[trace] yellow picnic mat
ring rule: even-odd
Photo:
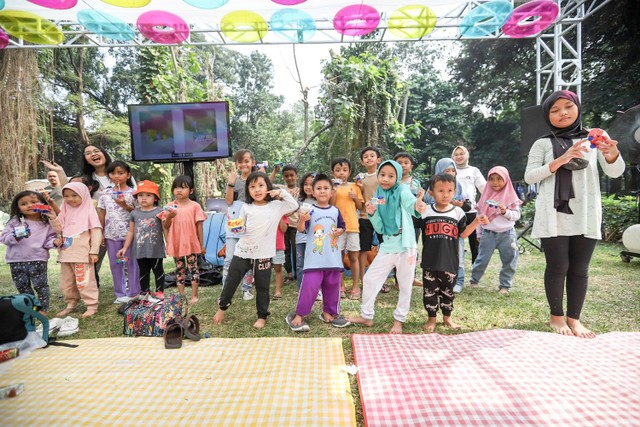
[[[181,349],[166,350],[160,338],[129,337],[86,340],[72,340],[64,342],[80,345],[76,348],[53,347],[37,350],[25,358],[14,361],[6,373],[0,376],[0,386],[23,382],[26,388],[20,396],[0,401],[0,426],[113,426],[117,425],[136,426],[258,426],[356,426],[355,412],[340,338],[291,338],[203,339],[197,343],[186,339]]]

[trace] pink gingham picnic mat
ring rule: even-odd
[[[0,384],[25,383],[24,392],[15,398],[0,400],[0,425],[4,427],[15,426],[146,426],[297,426],[335,426],[356,427],[355,410],[340,338],[299,338],[203,339],[197,342],[186,340],[179,350],[165,350],[161,338],[121,338],[64,341],[80,345],[76,348],[54,347],[37,350],[23,359],[17,359],[0,378]]]
[[[372,335],[356,334],[352,336],[355,362],[358,367],[358,381],[365,422],[368,427],[393,426],[617,426],[640,426],[640,333],[620,332],[603,334],[591,340],[540,332],[513,330],[492,330],[451,336],[434,334],[422,335]]]

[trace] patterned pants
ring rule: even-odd
[[[198,254],[192,254],[185,257],[174,257],[174,259],[176,266],[176,282],[177,286],[185,286],[185,259],[186,257],[186,268],[191,274],[191,285],[199,286],[199,273],[197,261]]]
[[[454,295],[453,288],[456,282],[456,273],[440,271],[424,270],[423,281],[423,304],[427,312],[429,317],[435,317],[439,308],[441,309],[444,316],[450,316],[453,309],[453,305]]]
[[[50,290],[48,285],[47,266],[47,261],[30,261],[28,262],[21,262],[9,263],[12,278],[19,293],[26,294],[36,295],[42,305],[42,311],[48,311],[50,299]]]

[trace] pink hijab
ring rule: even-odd
[[[96,211],[88,189],[83,183],[76,182],[72,182],[65,185],[62,190],[68,189],[73,191],[81,197],[82,201],[80,206],[76,207],[70,207],[67,203],[63,203],[58,217],[62,228],[62,232],[63,236],[68,237],[79,235],[85,231],[94,228],[102,228]]]
[[[522,204],[522,203],[513,187],[508,170],[502,166],[495,166],[488,172],[487,176],[488,180],[492,174],[497,174],[505,181],[506,185],[499,191],[494,190],[488,182],[477,204],[477,210],[479,214],[486,214],[491,220],[500,213],[499,209],[493,207],[486,203],[490,200],[496,201],[504,205],[509,209]]]

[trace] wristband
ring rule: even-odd
[[[232,188],[236,187],[235,186],[235,184],[227,183],[227,187]]]

